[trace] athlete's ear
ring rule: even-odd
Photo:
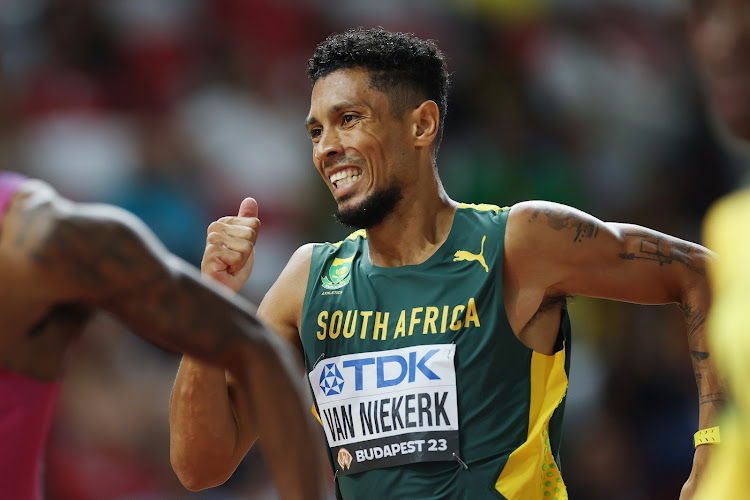
[[[419,148],[430,147],[436,137],[439,124],[439,111],[436,103],[431,100],[426,100],[419,105],[412,113],[413,123],[413,131],[415,146]]]

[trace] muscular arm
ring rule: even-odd
[[[508,291],[506,306],[514,330],[521,331],[545,298],[569,295],[582,295],[643,304],[677,304],[683,312],[687,325],[688,341],[700,397],[700,428],[713,426],[715,415],[724,398],[712,361],[711,354],[706,340],[705,319],[710,303],[710,295],[705,268],[714,255],[703,247],[640,226],[603,222],[587,214],[566,206],[544,202],[524,202],[513,207],[507,221],[504,288]]]
[[[182,361],[172,393],[170,412],[171,450],[173,466],[182,482],[191,489],[202,489],[224,482],[235,469],[257,437],[259,429],[256,414],[260,403],[250,404],[255,388],[220,369],[208,366],[189,356],[184,356]],[[312,247],[304,246],[295,253],[277,281],[265,296],[258,309],[258,316],[286,341],[300,349],[299,328]],[[305,415],[294,418],[302,419],[287,425],[294,426],[312,421],[308,407]],[[205,467],[207,453],[212,458],[212,468]],[[317,453],[321,448],[316,443],[310,451]]]
[[[26,236],[20,240],[39,274],[51,286],[64,292],[68,300],[80,301],[109,311],[146,340],[172,351],[185,353],[212,365],[226,367],[249,388],[254,420],[263,437],[261,445],[268,465],[284,498],[308,498],[317,496],[320,486],[315,428],[308,424],[309,398],[292,352],[284,342],[265,328],[252,312],[250,304],[201,279],[196,270],[168,252],[139,220],[126,212],[110,206],[73,204],[55,197],[37,200],[31,196],[24,211]],[[225,442],[238,441],[242,429],[226,425],[220,431]],[[202,456],[202,463],[211,466],[211,456]],[[298,446],[294,453],[289,453],[290,442]],[[189,443],[193,436],[182,436]]]

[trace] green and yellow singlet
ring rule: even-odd
[[[326,436],[338,494],[345,499],[407,498],[412,499],[564,499],[568,496],[559,471],[558,449],[569,367],[570,327],[567,311],[562,314],[558,350],[552,357],[539,354],[524,346],[514,335],[506,316],[502,291],[502,262],[508,209],[490,205],[459,205],[447,241],[423,264],[389,268],[376,267],[370,262],[365,231],[357,231],[340,243],[315,245],[303,311],[301,338],[316,410]]]

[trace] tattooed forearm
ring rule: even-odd
[[[715,377],[711,365],[710,352],[691,350],[691,359],[699,397],[699,402],[700,406],[711,404],[722,405],[725,400],[724,395],[719,386],[711,382]]]
[[[698,389],[699,393],[700,393],[702,387],[703,377],[702,371],[703,367],[700,365],[701,361],[708,359],[710,353],[704,352],[691,350],[691,359],[693,367],[694,375]]]
[[[173,274],[148,285],[138,297],[124,297],[106,307],[146,339],[165,348],[178,352],[183,352],[206,361],[224,365],[241,354],[241,348],[249,339],[256,348],[264,344],[261,325],[249,310],[249,304],[240,304],[237,298],[222,296],[201,281],[197,273],[183,273],[178,269]]]
[[[624,238],[631,238],[639,240],[637,245],[638,251],[620,253],[619,258],[626,260],[633,260],[637,259],[648,260],[658,262],[659,266],[668,265],[676,261],[683,264],[693,271],[704,276],[706,272],[704,268],[695,264],[695,260],[692,256],[692,248],[688,245],[674,240],[662,235],[656,234],[649,234],[637,232],[623,232]]]
[[[691,343],[694,336],[698,333],[702,333],[704,328],[706,319],[705,315],[701,313],[701,311],[693,308],[689,305],[685,304],[680,306],[680,308],[686,321],[688,342]]]
[[[686,326],[692,364],[698,392],[700,406],[709,405],[722,405],[725,399],[717,380],[710,353],[706,348],[705,333],[705,314],[697,307],[693,307],[688,304],[682,304],[680,308],[686,321]]]
[[[709,358],[710,354],[708,352],[690,350],[691,355],[696,362],[700,362],[705,360]]]
[[[598,236],[599,228],[599,224],[595,221],[583,219],[579,214],[561,209],[551,208],[544,208],[546,209],[536,208],[530,216],[529,222],[534,220],[541,214],[545,214],[547,225],[558,232],[565,229],[575,231],[573,238],[573,242],[581,242],[585,239],[594,239]]]
[[[150,281],[162,271],[163,267],[152,254],[145,239],[124,220],[108,215],[112,213],[105,210],[103,216],[99,217],[87,212],[60,213],[49,206],[42,206],[27,212],[24,223],[19,230],[18,244],[23,245],[25,252],[41,271],[52,279],[61,280],[66,288],[86,290],[87,295],[96,295],[103,300],[125,288],[132,289]]]
[[[723,392],[716,392],[718,393],[713,393],[700,396],[699,403],[701,406],[707,404],[716,404],[721,405],[725,402],[725,398]]]
[[[266,349],[268,334],[252,313],[252,306],[238,298],[226,295],[201,280],[199,272],[170,254],[143,224],[122,211],[102,206],[78,206],[61,209],[48,205],[29,210],[28,218],[23,228],[27,233],[21,240],[24,252],[46,279],[69,292],[77,291],[83,305],[108,310],[140,336],[166,349],[186,353],[206,361],[224,365],[228,362],[235,363],[242,347],[251,342],[257,352]]]

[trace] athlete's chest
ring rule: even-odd
[[[483,315],[489,322],[494,312],[488,299],[497,292],[496,277],[479,265],[472,266],[447,260],[423,269],[400,269],[395,272],[378,270],[367,272],[367,266],[356,260],[352,261],[351,268],[337,274],[335,258],[327,272],[318,278],[320,284],[313,289],[306,316],[306,328],[303,334],[313,343],[324,342],[328,348],[341,353],[365,350],[383,350],[421,344],[458,342],[460,336],[482,327]]]

